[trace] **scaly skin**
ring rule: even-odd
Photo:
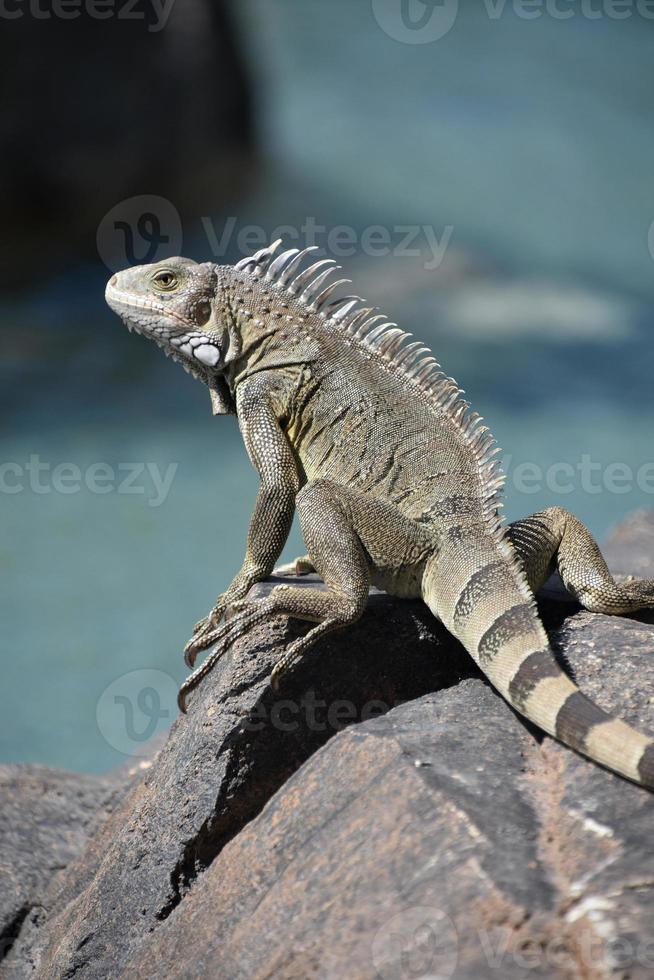
[[[107,302],[130,327],[152,339],[210,388],[215,413],[236,412],[246,448],[261,478],[242,567],[211,613],[197,624],[185,654],[190,667],[200,651],[216,647],[180,689],[180,705],[235,640],[269,616],[289,616],[315,623],[309,633],[291,644],[272,672],[273,687],[321,635],[354,622],[365,609],[370,583],[402,597],[420,597],[463,644],[501,694],[522,714],[569,746],[634,781],[654,789],[654,741],[600,710],[555,663],[532,596],[553,568],[557,567],[567,588],[590,610],[619,614],[654,605],[654,581],[616,585],[588,529],[562,508],[553,508],[504,528],[497,514],[502,483],[494,458],[493,440],[427,350],[353,298],[330,301],[337,283],[327,283],[335,264],[326,260],[307,266],[305,253],[293,249],[274,258],[279,242],[232,267],[177,258],[120,272],[107,284]],[[259,602],[244,601],[251,587],[271,574],[287,539],[296,506],[308,552],[300,568],[316,568],[328,587],[326,593],[280,585]]]

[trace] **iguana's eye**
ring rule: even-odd
[[[158,270],[151,278],[151,282],[155,288],[168,291],[173,289],[177,286],[178,282],[176,275],[170,270],[166,269]]]

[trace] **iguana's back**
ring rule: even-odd
[[[286,431],[301,460],[307,479],[325,478],[395,503],[405,515],[424,521],[431,520],[456,505],[459,517],[472,508],[481,516],[476,464],[461,437],[443,413],[429,403],[419,389],[412,390],[411,382],[386,370],[377,358],[366,359],[358,343],[344,347],[337,370],[325,371],[322,365],[310,366],[299,394],[297,411],[290,418]]]
[[[496,523],[494,513],[502,480],[494,462],[494,442],[476,414],[470,413],[455,382],[444,376],[430,352],[373,310],[349,309],[346,300],[339,309],[309,310],[307,302],[264,284],[266,316],[276,316],[283,321],[276,335],[263,334],[262,344],[249,328],[248,373],[267,371],[280,373],[280,385],[293,387],[292,411],[281,421],[307,480],[323,478],[391,502],[412,519],[437,526],[473,521]],[[236,284],[236,307],[247,301],[247,293],[239,297]],[[253,348],[258,356],[252,369]]]

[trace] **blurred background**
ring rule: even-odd
[[[0,758],[99,772],[126,760],[175,717],[175,687],[186,674],[180,653],[192,627],[239,568],[256,484],[233,418],[211,418],[208,393],[143,339],[130,335],[104,305],[104,283],[114,269],[175,254],[230,263],[281,233],[292,244],[315,244],[342,263],[360,293],[432,347],[448,373],[457,378],[506,451],[507,515],[512,519],[554,502],[573,509],[600,538],[627,512],[654,500],[653,397],[654,201],[654,10],[651,4],[596,1],[533,4],[495,0],[166,0],[52,6],[44,2],[3,7],[0,52],[2,87],[0,194],[2,212],[0,543],[4,702],[0,727]],[[297,529],[284,555],[289,559],[303,550]]]

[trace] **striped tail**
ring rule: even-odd
[[[638,784],[654,789],[654,739],[646,737],[624,722],[613,718],[582,693],[558,665],[551,651],[546,633],[539,619],[532,594],[509,544],[490,535],[480,538],[478,532],[467,541],[465,532],[453,542],[443,546],[424,579],[424,598],[432,611],[462,643],[494,686],[518,712],[566,745]]]

